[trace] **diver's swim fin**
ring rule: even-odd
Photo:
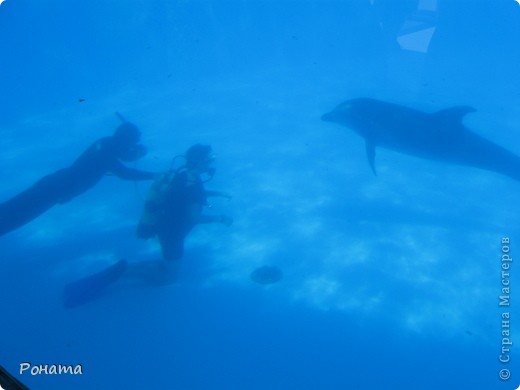
[[[95,299],[102,294],[103,290],[118,279],[124,273],[127,268],[127,261],[124,258],[116,263],[96,273],[70,283],[65,286],[63,293],[64,305],[66,308],[70,308],[82,305]]]

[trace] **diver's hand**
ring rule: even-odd
[[[231,226],[233,222],[233,218],[223,215],[220,216],[220,220],[219,222],[229,227],[230,226]]]
[[[223,192],[219,192],[219,196],[229,200],[233,199],[232,198],[232,197],[229,193]]]
[[[211,197],[221,197],[229,200],[233,197],[228,193],[219,191],[206,191],[206,196]]]

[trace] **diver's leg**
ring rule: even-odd
[[[61,195],[62,180],[67,173],[63,170],[46,176],[39,180],[30,187],[4,203],[0,204],[0,236],[5,234],[22,226],[31,221],[58,203]]]
[[[170,284],[176,281],[180,265],[180,261],[183,251],[183,237],[169,235],[159,232],[158,237],[162,250],[163,259],[139,261],[135,262],[130,262],[125,273],[125,277],[141,281],[151,285],[163,285]]]
[[[158,236],[162,252],[163,259],[167,261],[178,261],[182,258],[184,251],[184,242],[185,236],[180,234],[171,235],[167,235],[159,234]]]

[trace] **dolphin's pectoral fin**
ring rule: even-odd
[[[370,166],[375,176],[376,175],[377,175],[375,168],[375,145],[371,142],[367,140],[365,145],[366,147],[367,158]]]
[[[477,110],[475,108],[468,106],[456,106],[450,108],[441,110],[434,113],[435,116],[446,122],[456,122],[460,123],[465,115],[472,112],[474,112]]]

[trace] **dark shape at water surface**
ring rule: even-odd
[[[283,273],[278,267],[274,266],[263,266],[254,270],[250,275],[251,280],[257,283],[265,285],[277,283],[279,281],[283,278]]]
[[[0,389],[11,390],[28,390],[30,389],[20,382],[20,381],[7,371],[4,367],[0,366]]]

